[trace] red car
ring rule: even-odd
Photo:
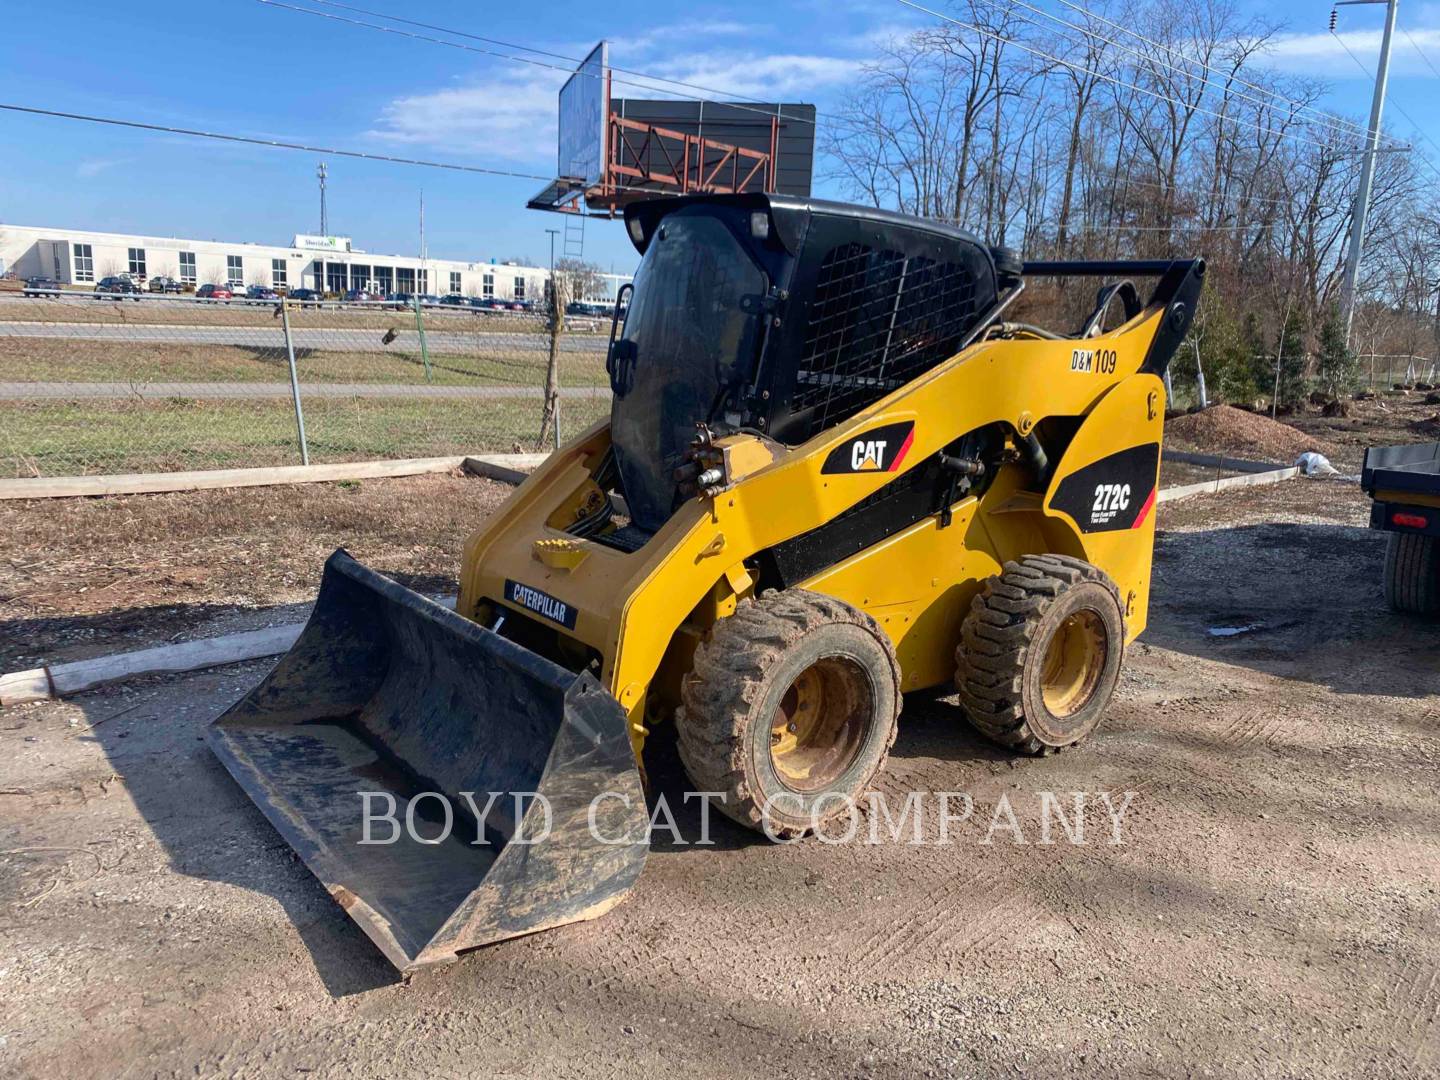
[[[228,285],[205,284],[200,286],[196,293],[197,298],[202,299],[228,301],[233,298],[233,293]]]

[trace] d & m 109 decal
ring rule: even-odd
[[[507,578],[504,589],[504,599],[520,607],[573,630],[576,624],[576,608],[542,591]]]
[[[1101,349],[1072,349],[1070,372],[1102,374],[1115,374],[1118,362],[1118,354],[1112,349],[1099,348]]]
[[[870,472],[894,472],[898,470],[913,443],[914,433],[914,421],[907,421],[870,429],[836,447],[827,457],[821,469],[822,474],[848,474]]]
[[[1061,481],[1051,501],[1051,507],[1070,516],[1084,533],[1125,530],[1141,527],[1154,507],[1160,450],[1159,443],[1148,443],[1126,449],[1086,465]]]

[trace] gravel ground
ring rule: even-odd
[[[312,598],[326,557],[338,546],[410,587],[431,594],[454,593],[458,553],[468,533],[503,501],[511,487],[457,472],[451,475],[98,498],[0,501],[0,533],[6,539],[0,563],[0,672],[71,660],[295,619]]]
[[[1084,747],[1047,759],[1011,759],[972,736],[950,697],[910,698],[880,791],[895,803],[908,792],[967,791],[975,811],[941,846],[934,814],[926,816],[923,843],[773,846],[717,820],[712,848],[659,843],[632,898],[605,918],[485,948],[446,969],[401,981],[254,809],[200,740],[204,724],[261,677],[264,663],[154,679],[0,713],[7,752],[0,761],[0,1074],[22,1076],[396,1075],[557,1077],[734,1076],[1432,1076],[1440,1072],[1440,815],[1433,796],[1440,776],[1440,628],[1391,616],[1378,593],[1383,538],[1365,529],[1366,503],[1352,484],[1298,481],[1162,506],[1151,629],[1134,650],[1106,725]],[[1041,792],[1133,793],[1116,846],[1108,817],[1092,797],[1083,845],[1040,842]],[[678,792],[685,784],[662,752],[650,764],[658,791]],[[697,838],[698,818],[672,798],[684,837]],[[1016,818],[981,844],[1004,802]]]

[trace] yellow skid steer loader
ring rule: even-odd
[[[1193,315],[1205,268],[1201,261],[1027,263],[956,228],[871,209],[771,194],[660,199],[629,206],[625,226],[643,261],[615,304],[606,361],[613,395],[611,416],[553,454],[465,544],[457,609],[451,612],[337,553],[329,560],[311,623],[271,675],[211,727],[211,745],[261,810],[399,969],[442,963],[477,945],[603,914],[633,888],[648,850],[640,752],[655,725],[673,723],[689,778],[735,820],[786,837],[822,827],[870,784],[894,739],[904,692],[954,684],[966,716],[982,733],[1019,753],[1042,754],[1074,744],[1095,728],[1116,684],[1125,646],[1146,628],[1165,393],[1162,376]],[[1070,335],[1003,319],[1029,278],[1092,277],[1104,282],[1091,317]],[[1159,279],[1145,303],[1130,278]]]

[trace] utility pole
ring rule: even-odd
[[[328,172],[326,163],[322,161],[317,167],[317,176],[319,183],[320,205],[320,236],[329,236],[326,197],[327,177]]]
[[[1380,54],[1377,69],[1362,169],[1352,217],[1347,259],[1342,288],[1342,314],[1347,345],[1349,344],[1354,312],[1359,267],[1362,256],[1366,221],[1372,190],[1383,108],[1387,85],[1393,33],[1397,19],[1398,0],[1337,0],[1335,6],[1384,3],[1387,9]],[[1330,28],[1335,34],[1336,13],[1332,8]]]

